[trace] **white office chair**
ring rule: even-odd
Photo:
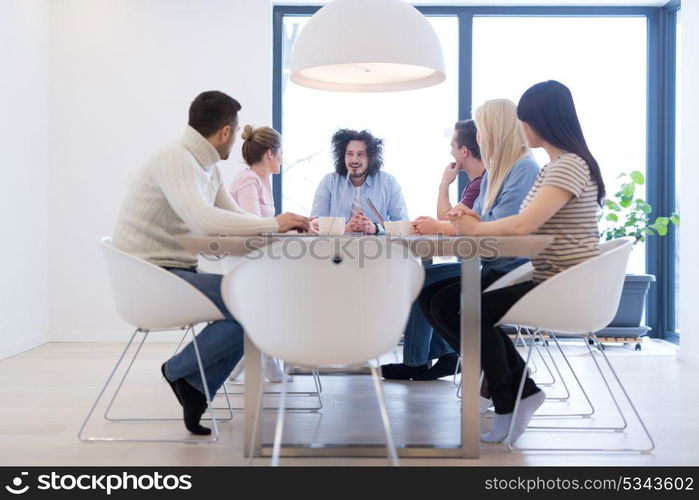
[[[227,306],[235,311],[251,340],[263,353],[285,360],[287,366],[296,365],[315,367],[362,364],[391,350],[402,334],[413,302],[421,290],[425,272],[416,257],[405,255],[405,247],[399,243],[385,243],[368,239],[355,239],[338,246],[334,240],[318,240],[298,258],[272,258],[283,254],[283,242],[270,245],[262,258],[248,261],[225,276],[222,286],[224,300]],[[371,371],[385,432],[387,452],[392,464],[397,465],[398,461],[386,408],[377,364]],[[287,384],[284,377],[275,433],[272,465],[279,465]],[[348,315],[349,304],[361,303],[361,314]],[[261,394],[258,394],[257,423],[261,410]],[[257,427],[253,431],[253,444],[256,439]]]
[[[526,262],[509,272],[492,283],[484,291],[484,293],[515,285],[532,279],[534,269],[531,262]],[[529,338],[530,342],[534,342],[534,345],[551,379],[551,382],[541,383],[539,385],[548,386],[556,384],[556,379],[544,357],[539,350],[535,343],[536,339],[528,330],[525,330]],[[461,399],[461,381],[457,384],[456,379],[461,363],[460,356],[454,374],[453,382],[457,387],[457,397]],[[515,346],[519,342],[526,345],[526,341],[522,335],[522,328],[514,324],[516,331]],[[537,367],[532,360],[532,373],[536,373]],[[481,373],[481,385],[483,381],[483,376]],[[555,398],[563,400],[564,398]]]
[[[562,384],[566,395],[557,397],[547,395],[547,401],[567,402],[571,399],[571,394],[565,379],[549,347],[549,343],[540,332],[533,332],[518,325],[514,325],[516,332],[515,345],[521,344],[525,347],[530,346],[536,351],[551,381],[543,382],[537,379],[537,384],[541,387],[551,387],[557,384],[559,379]],[[534,270],[532,263],[528,261],[514,269],[491,284],[483,292],[488,292],[518,284],[532,279]],[[554,332],[548,332],[557,347],[574,378],[588,405],[589,411],[577,413],[567,413],[537,414],[536,417],[550,418],[555,417],[581,417],[586,418],[592,416],[596,410],[591,400],[555,336]],[[554,371],[553,372],[536,342],[538,337],[550,359]],[[530,359],[530,366],[532,375],[538,371],[533,359]],[[461,397],[461,385],[460,382],[457,391],[457,397]],[[487,413],[488,406],[483,405],[483,413]],[[601,251],[605,251],[605,244],[600,244]],[[522,332],[526,334],[528,338],[523,337]],[[483,377],[481,373],[481,384]],[[558,373],[558,378],[554,373]]]
[[[217,420],[232,420],[233,413],[229,403],[229,416],[225,419],[217,419],[214,413],[195,334],[194,326],[200,323],[225,319],[215,304],[197,289],[176,275],[151,263],[128,254],[112,246],[110,238],[102,238],[101,244],[109,275],[116,310],[121,318],[135,327],[134,331],[112,371],[104,384],[78,432],[79,439],[86,441],[170,442],[203,443],[216,442],[219,437]],[[97,405],[100,401],[139,331],[143,336],[105,411],[104,419],[114,421],[176,421],[182,418],[111,418],[109,412],[149,333],[168,330],[184,330],[191,333],[193,343],[209,409],[213,430],[210,439],[137,439],[121,437],[84,437],[83,432]]]
[[[583,339],[589,350],[588,340],[598,341],[594,333],[608,325],[616,314],[624,282],[625,271],[633,243],[632,238],[621,238],[605,244],[600,255],[568,269],[543,282],[515,303],[501,319],[499,324],[517,324],[541,331],[558,332]],[[564,449],[548,448],[517,448],[511,443],[509,434],[506,440],[510,449],[516,451],[593,451],[650,452],[655,445],[651,435],[604,351],[599,350],[639,422],[650,444],[648,448],[568,448]],[[626,429],[626,421],[622,410],[596,358],[591,356],[618,412],[625,424],[614,431]],[[514,409],[513,425],[519,406],[527,367],[533,349],[529,347]],[[609,428],[582,428],[588,431],[609,430]],[[558,430],[570,430],[570,427],[559,427]]]

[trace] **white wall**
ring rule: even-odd
[[[242,123],[271,124],[272,101],[272,8],[269,0],[55,0],[51,2],[51,40],[50,133],[49,262],[50,266],[49,325],[52,340],[116,339],[129,329],[115,316],[97,238],[112,232],[128,177],[157,147],[179,137],[186,125],[188,105],[199,92],[212,89],[222,90],[242,102]],[[233,169],[241,167],[239,153],[220,165],[229,178]]]
[[[681,335],[679,358],[699,365],[699,334],[696,328],[698,318],[696,313],[699,302],[699,266],[696,261],[696,257],[699,253],[699,234],[696,229],[699,219],[699,200],[696,195],[699,190],[699,142],[696,138],[699,134],[699,63],[699,0],[686,0],[682,2],[681,17],[681,117],[681,180],[680,195],[682,224],[680,228],[680,322]]]
[[[48,156],[48,27],[49,11],[47,0],[0,0],[0,148],[2,152],[0,172],[0,226],[4,234],[0,251],[0,359],[44,343],[47,338],[47,286]]]

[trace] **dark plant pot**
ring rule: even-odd
[[[595,333],[601,337],[639,337],[646,334],[651,329],[645,326],[641,326],[648,292],[651,282],[655,282],[655,276],[646,274],[640,275],[627,274],[625,280],[621,298],[617,312],[611,323],[605,328]]]

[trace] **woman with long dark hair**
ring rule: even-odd
[[[492,430],[480,438],[486,442],[501,442],[507,437],[519,384],[525,364],[509,337],[494,324],[523,296],[543,281],[572,266],[599,255],[599,232],[597,222],[597,211],[604,198],[605,190],[599,167],[587,146],[577,115],[570,90],[558,81],[547,81],[535,85],[526,91],[520,100],[517,111],[523,136],[530,148],[544,148],[551,161],[541,169],[533,187],[525,199],[518,214],[492,221],[482,222],[474,214],[458,206],[450,211],[449,216],[459,235],[486,236],[541,234],[553,236],[554,241],[545,251],[532,260],[534,271],[532,280],[483,294],[481,301],[481,361],[496,413]],[[424,312],[433,327],[458,351],[460,347],[459,308],[460,284],[456,283],[424,294],[429,300],[420,302]],[[546,398],[531,378],[526,377],[520,408],[508,442],[515,442],[525,430],[532,416]]]

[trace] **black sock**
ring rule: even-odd
[[[381,365],[382,376],[386,379],[408,380],[412,377],[428,370],[429,366],[427,364],[416,366],[415,367],[406,365],[402,363]]]
[[[175,386],[175,383],[170,381],[166,375],[165,370],[165,364],[164,362],[161,366],[161,372],[163,377],[169,385],[171,388],[177,399],[181,406],[182,404],[180,397],[177,393]]]
[[[183,408],[183,414],[185,426],[192,434],[201,435],[207,435],[211,434],[211,430],[199,424],[201,417],[207,408],[207,403],[206,398],[203,394],[188,383],[183,377],[174,382],[175,391]]]
[[[435,380],[450,375],[454,375],[459,358],[457,354],[452,352],[439,357],[438,360],[432,368],[422,373],[416,375],[411,379],[417,381]],[[459,372],[462,370],[459,366]]]

